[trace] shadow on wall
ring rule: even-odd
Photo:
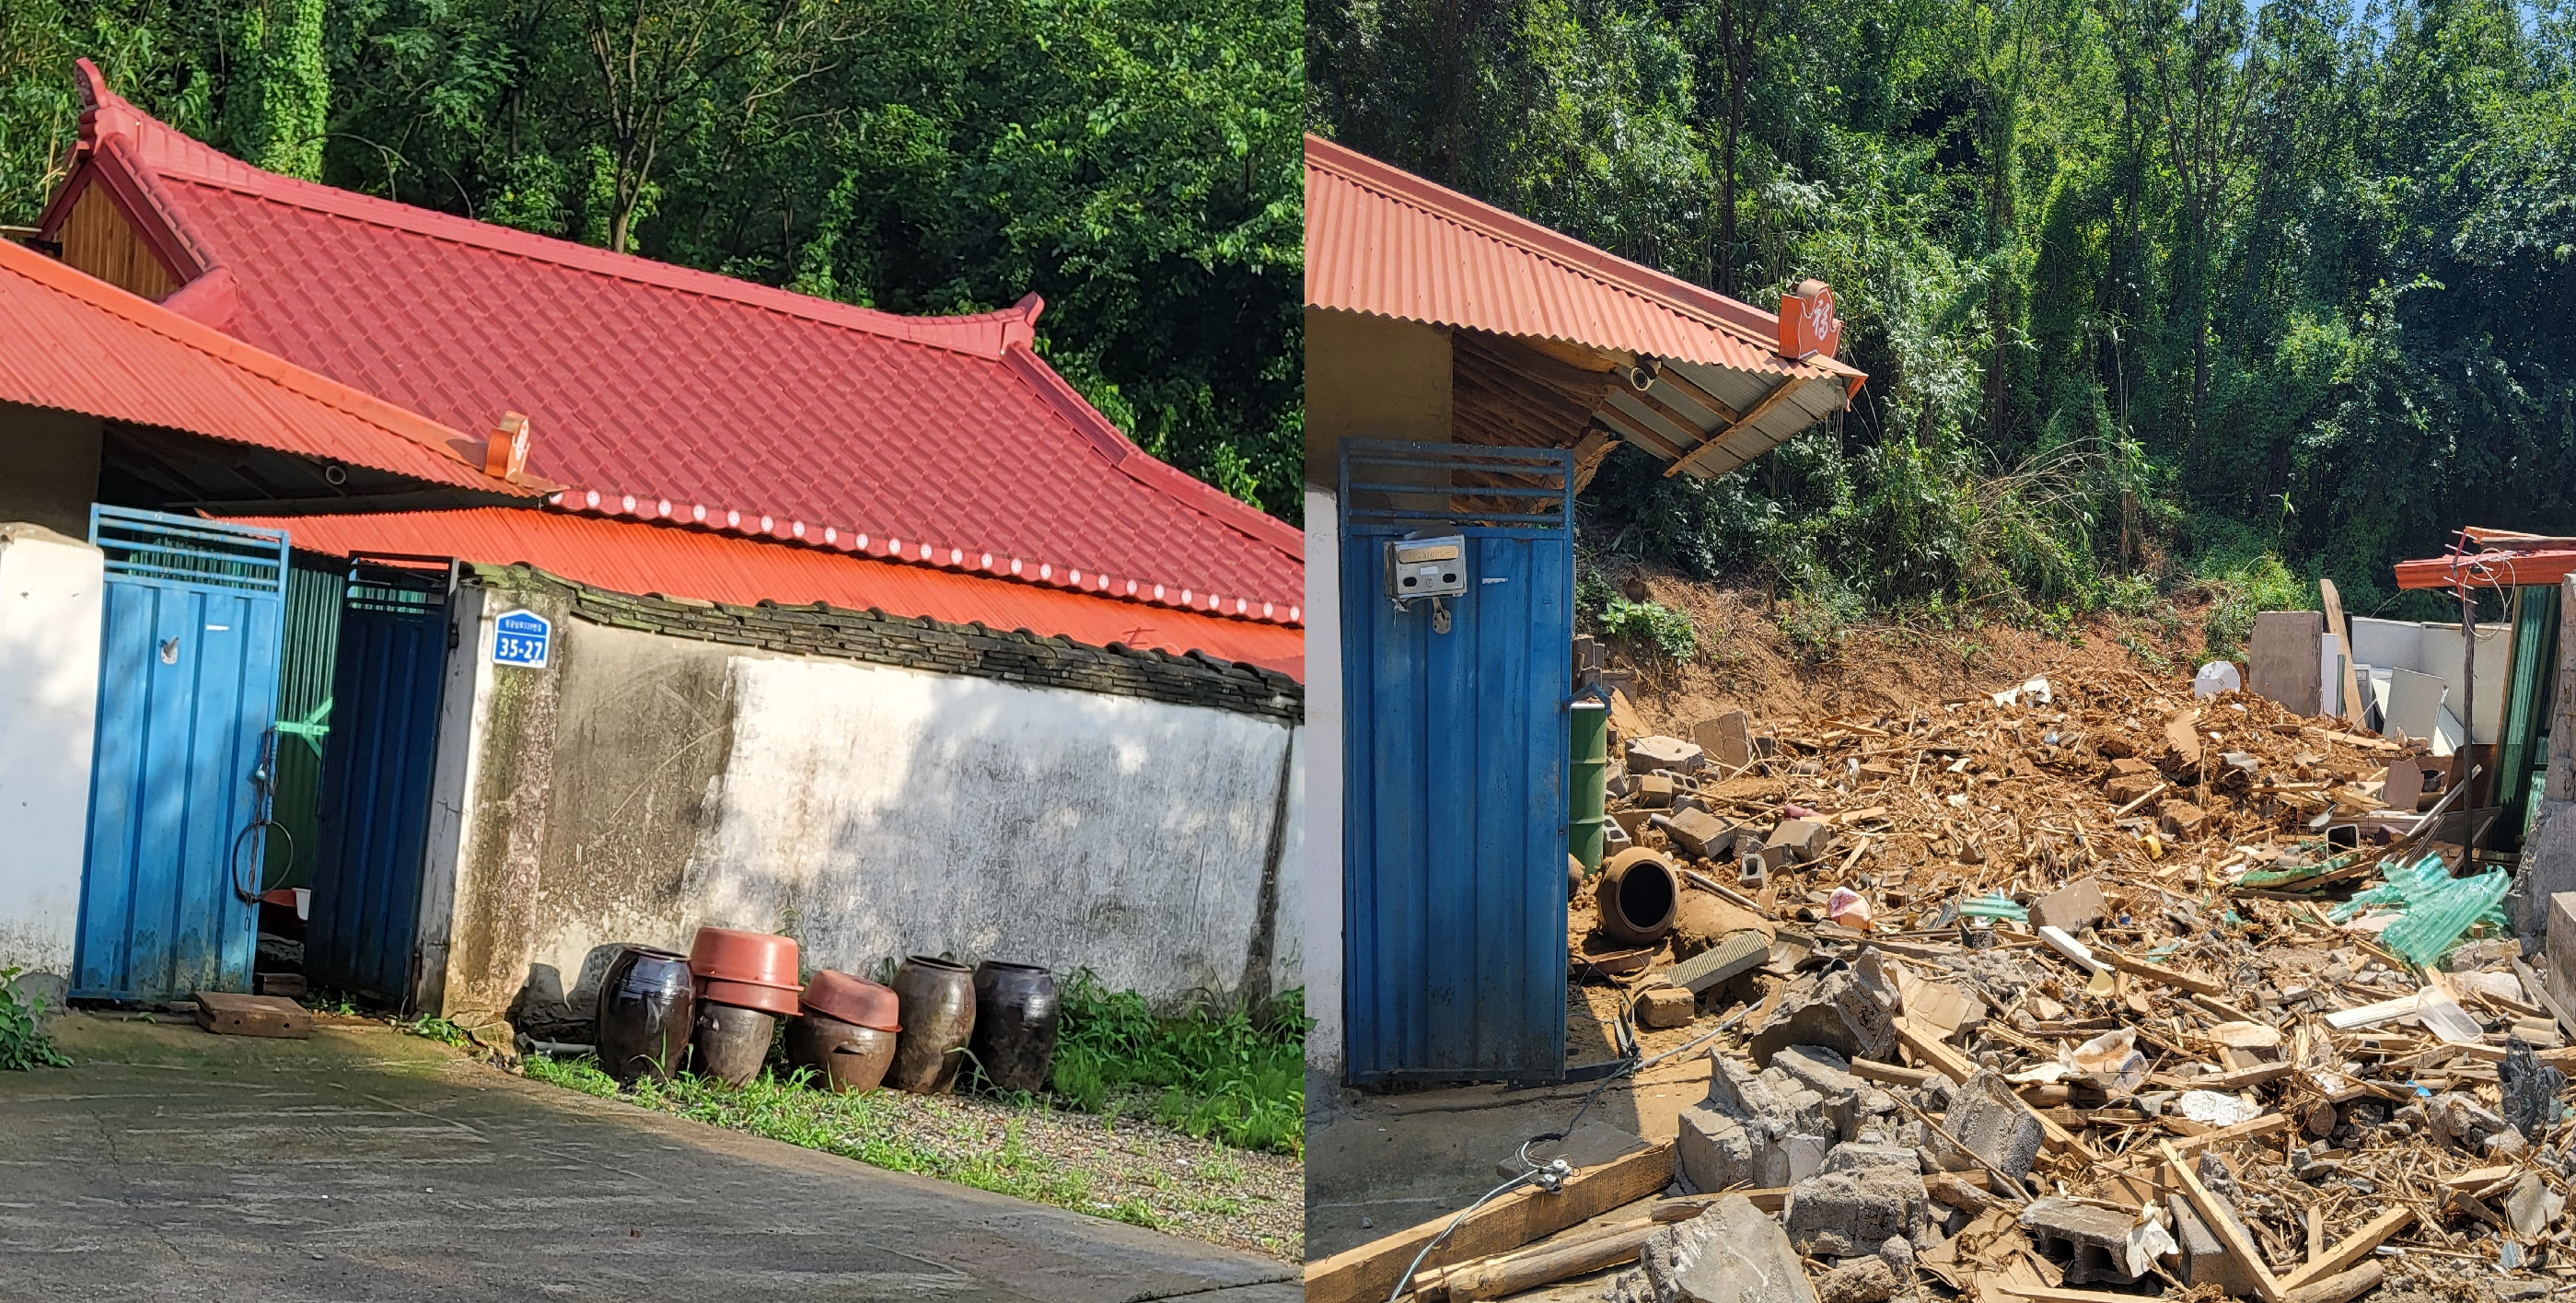
[[[912,953],[1093,969],[1104,983],[1169,1005],[1198,992],[1264,997],[1302,946],[1280,915],[1296,907],[1292,731],[1280,721],[1222,710],[860,663],[730,651],[647,633],[568,622],[550,690],[560,697],[544,784],[542,847],[515,867],[480,866],[476,928],[504,951],[526,938],[502,980],[519,980],[508,1017],[523,1028],[568,1028],[593,1016],[600,977],[624,943],[684,950],[700,924],[785,932],[799,938],[802,965],[875,975]]]
[[[789,931],[799,937],[806,965],[864,972],[914,953],[1038,963],[1065,973],[1088,966],[1108,985],[1171,1003],[1196,990],[1233,995],[1246,983],[1247,958],[1277,921],[1263,915],[1265,874],[1275,887],[1291,731],[1280,723],[1230,712],[881,667],[741,656],[731,666],[736,732],[699,866],[701,922]]]

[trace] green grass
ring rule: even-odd
[[[473,1041],[461,1027],[442,1017],[431,1017],[396,1025],[402,1030],[414,1035],[438,1041],[455,1048],[469,1048]]]
[[[0,1070],[26,1071],[38,1066],[68,1067],[72,1062],[57,1049],[43,1027],[41,1000],[22,998],[14,983],[22,970],[16,967],[0,968]]]
[[[1051,1093],[1066,1106],[1089,1113],[1142,1112],[1191,1136],[1216,1139],[1232,1147],[1303,1155],[1303,1045],[1311,1022],[1302,1014],[1302,991],[1287,992],[1254,1009],[1201,1006],[1176,1015],[1160,1014],[1135,993],[1104,991],[1088,972],[1077,973],[1063,992],[1058,1045],[1051,1072]]]
[[[998,1147],[984,1141],[978,1128],[963,1127],[940,1143],[909,1133],[899,1123],[899,1112],[911,1097],[839,1094],[809,1086],[802,1071],[782,1077],[767,1071],[738,1089],[683,1074],[666,1083],[643,1078],[625,1098],[640,1106],[896,1170],[1089,1213],[1136,1221],[1119,1209],[1097,1206],[1089,1175],[1032,1150],[1016,1124],[1008,1125]],[[563,1060],[537,1055],[525,1061],[528,1077],[605,1098],[621,1096],[615,1081],[590,1058]]]

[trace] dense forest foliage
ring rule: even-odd
[[[1826,623],[1864,611],[1992,602],[2039,618],[2150,601],[2157,586],[2207,579],[2242,607],[2293,600],[2303,582],[2330,575],[2358,613],[2443,610],[2393,593],[2389,562],[2438,552],[2464,523],[2576,533],[2576,11],[2563,0],[2399,0],[2358,10],[2334,0],[1313,0],[1308,17],[1309,116],[1316,131],[1663,270],[1767,305],[1801,276],[1830,280],[1849,324],[1843,355],[1873,376],[1852,412],[1738,474],[1706,485],[1663,480],[1647,456],[1622,448],[1591,492],[1595,544],[1707,574],[1758,574]]]
[[[900,312],[949,313],[1004,307],[1033,289],[1049,302],[1039,330],[1049,361],[1143,446],[1227,491],[1294,520],[1300,508],[1302,10],[1290,0],[0,0],[0,223],[30,222],[63,172],[77,119],[72,59],[92,56],[119,92],[183,130],[262,166],[442,210]]]

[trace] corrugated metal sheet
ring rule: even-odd
[[[342,599],[347,570],[345,560],[301,551],[292,554],[287,584],[277,717],[284,722],[329,728]],[[325,736],[282,733],[277,748],[272,817],[284,835],[269,838],[265,884],[269,888],[311,885],[322,836],[318,820]]]
[[[159,999],[195,991],[247,991],[252,973],[256,912],[247,899],[262,851],[254,775],[275,705],[287,559],[285,541],[272,534],[187,518],[94,505],[90,539],[106,552],[106,585],[95,755],[79,939],[71,994],[82,998]]]
[[[268,354],[9,241],[0,239],[0,401],[71,411],[395,473],[432,483],[533,498],[539,491],[488,477],[447,445],[458,432]]]
[[[427,512],[244,518],[244,522],[288,531],[298,548],[344,555],[357,551],[451,557],[492,564],[523,563],[616,592],[665,594],[741,604],[813,602],[961,623],[973,621],[1100,645],[1114,641],[1177,652],[1196,651],[1279,670],[1303,681],[1303,631],[1294,627],[1221,617],[1033,584],[653,524],[508,507]]]
[[[1567,788],[1572,617],[1571,455],[1568,451],[1346,441],[1339,499],[1344,690],[1344,997],[1349,1075],[1357,1082],[1561,1077],[1566,1031]],[[1450,599],[1450,629],[1437,633],[1426,601],[1400,612],[1385,598],[1384,544],[1412,531],[1465,535],[1465,593]],[[1523,495],[1479,510],[1476,487],[1456,487],[1454,496],[1396,493],[1353,486],[1441,484],[1509,487]]]
[[[316,987],[354,991],[400,1006],[410,998],[448,629],[445,569],[414,574],[363,566],[349,581],[334,690],[339,721],[329,742],[323,793],[322,830],[306,950],[306,973]]]
[[[185,244],[236,281],[224,329],[268,351],[478,435],[509,410],[532,418],[531,472],[574,489],[562,506],[862,550],[949,553],[1159,585],[1197,609],[1283,609],[1303,599],[1300,532],[1145,455],[1031,352],[1038,301],[975,317],[923,318],[876,312],[360,195],[248,168],[150,119],[85,73],[84,169],[138,169]],[[131,149],[98,149],[111,136],[134,142]]]
[[[1312,135],[1306,138],[1306,305],[1506,334],[1548,338],[1779,377],[1848,378],[1859,373],[1826,358],[1794,363],[1777,355],[1777,316],[1615,256]]]

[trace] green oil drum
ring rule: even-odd
[[[1603,702],[1588,700],[1572,703],[1569,796],[1569,849],[1589,874],[1600,870],[1604,849],[1605,785],[1608,754],[1608,712]]]

